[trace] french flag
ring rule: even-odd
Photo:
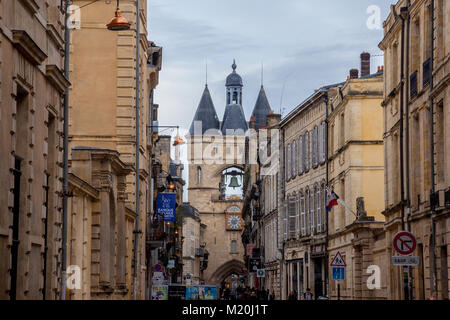
[[[327,187],[327,204],[326,208],[329,213],[333,207],[339,204],[338,203],[339,198],[336,193],[332,190],[329,190]]]

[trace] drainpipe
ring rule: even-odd
[[[277,250],[279,250],[281,254],[280,269],[279,285],[280,291],[280,300],[283,300],[283,292],[284,290],[283,285],[284,281],[283,280],[284,262],[285,244],[284,239],[283,238],[282,248]],[[286,163],[285,158],[286,157],[284,145],[284,129],[281,129],[281,141],[280,145],[281,151],[283,154],[283,167],[285,163]],[[285,177],[285,176],[284,172],[280,172],[279,175],[281,183],[281,189],[284,191],[281,193],[282,199],[284,199]],[[279,228],[278,221],[280,217],[280,206],[278,206],[277,232],[277,236],[278,238]],[[279,242],[277,240],[277,247]]]
[[[46,174],[46,185],[44,186],[45,194],[45,202],[44,204],[46,213],[45,211],[44,242],[44,247],[43,268],[43,288],[42,292],[43,296],[43,300],[46,300],[46,293],[47,285],[46,287],[47,277],[47,264],[48,242],[48,211],[49,202],[48,204],[49,192],[49,174]]]
[[[406,124],[405,133],[406,139],[405,143],[406,147],[405,153],[406,163],[406,182],[407,212],[407,230],[411,233],[411,205],[410,182],[410,162],[409,129],[409,114],[410,74],[409,75],[410,61],[409,57],[410,51],[410,14],[409,10],[410,6],[410,2],[408,0],[407,23],[407,31],[406,35],[407,39],[406,54],[406,87],[405,104]],[[409,281],[408,287],[409,293],[409,300],[413,299],[412,273],[412,269],[410,266],[408,267]]]
[[[329,188],[329,169],[328,165],[329,161],[328,159],[329,155],[328,136],[329,129],[328,116],[329,118],[328,111],[328,104],[329,100],[328,95],[328,91],[324,96],[325,104],[325,111],[326,109],[325,116],[326,116],[325,121],[326,126],[325,129],[325,141],[326,151],[325,149],[326,160],[325,164],[326,168],[326,187]],[[325,219],[326,217],[325,234],[326,238],[325,243],[325,253],[326,263],[324,267],[326,280],[326,287],[324,292],[329,299],[329,291],[328,293],[329,285],[328,262],[329,261],[328,250],[328,237],[329,233],[328,226],[328,212],[325,208]]]
[[[69,88],[65,88],[64,107],[64,126],[63,128],[64,134],[63,150],[64,148],[63,159],[63,203],[62,226],[62,245],[61,249],[62,253],[61,262],[61,271],[62,275],[61,284],[61,300],[66,300],[66,291],[67,247],[67,222],[68,200],[68,153],[69,155],[68,145],[69,123],[68,124],[69,110]],[[69,80],[70,70],[69,72],[70,60],[70,30],[68,24],[69,16],[69,8],[71,4],[71,0],[66,0],[65,15],[65,51],[64,68],[66,80]]]
[[[133,282],[133,299],[136,300],[137,298],[137,280],[138,258],[138,242],[139,238],[140,200],[140,153],[140,0],[136,0],[136,94],[136,157],[136,166],[135,183],[136,191],[135,189],[136,212],[137,216],[136,216],[134,236],[135,236],[134,247],[134,259]]]
[[[400,135],[399,139],[400,159],[400,189],[401,222],[401,229],[405,231],[405,216],[404,199],[405,195],[404,186],[404,157],[403,148],[404,143],[403,139],[404,135],[403,129],[404,117],[404,103],[405,95],[404,91],[405,79],[405,74],[404,70],[405,66],[405,21],[407,14],[403,15],[404,11],[408,11],[408,8],[404,7],[400,9],[401,11],[399,16],[402,21],[401,44],[401,69],[400,106],[400,120],[399,127]],[[408,300],[408,280],[405,276],[405,268],[403,268],[403,278],[404,296],[404,300]]]
[[[434,102],[433,98],[431,94],[434,88],[434,80],[433,76],[434,64],[434,15],[435,1],[431,0],[430,11],[430,70],[430,147],[431,177],[431,188],[430,195],[434,194],[435,190],[435,179],[434,156],[434,125],[433,121],[434,107]],[[434,217],[435,211],[434,205],[431,206],[431,210],[432,242],[432,273],[433,279],[432,286],[432,296],[437,297],[437,272],[436,249],[436,226]]]

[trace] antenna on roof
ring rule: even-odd
[[[208,83],[208,61],[206,57],[206,64],[205,62],[206,66],[206,74],[205,75],[206,79],[206,83],[205,83],[207,87]]]
[[[261,62],[261,87],[263,87],[264,73],[264,69],[263,62]]]

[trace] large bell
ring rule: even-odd
[[[229,183],[228,187],[232,187],[234,190],[236,187],[240,187],[240,183],[239,185],[238,180],[236,176],[232,176],[230,181],[230,185]]]

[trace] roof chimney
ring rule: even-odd
[[[358,69],[351,69],[350,72],[350,79],[357,79],[359,77],[359,73]]]
[[[364,52],[362,52],[360,57],[361,59],[361,76],[365,76],[370,75],[370,60],[371,56],[370,53]]]

